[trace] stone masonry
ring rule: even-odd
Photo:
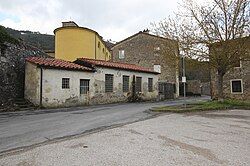
[[[149,34],[150,33],[143,31],[145,32],[140,32],[117,43],[111,48],[112,56],[112,60],[116,62],[121,62],[134,64],[145,67],[150,68],[154,71],[154,65],[160,65],[161,69],[161,73],[159,76],[159,82],[165,82],[172,83],[176,85],[176,90],[177,90],[176,94],[179,94],[178,89],[179,89],[178,70],[178,58],[177,58],[179,54],[178,43],[175,41],[164,38]],[[124,59],[119,58],[119,50],[124,50]]]
[[[32,46],[26,44],[22,42],[20,42],[20,43],[16,45],[8,43],[5,43],[6,47],[5,51],[1,54],[0,55],[0,106],[11,105],[15,99],[16,98],[23,98],[24,92],[25,62],[25,58],[31,56],[36,56],[47,57],[47,55],[42,51]]]
[[[246,43],[247,49],[246,53],[248,57],[248,59],[244,61],[239,62],[241,63],[240,67],[236,67],[227,72],[224,76],[223,81],[223,89],[224,97],[227,98],[243,100],[250,100],[250,38],[249,36]],[[211,70],[211,95],[213,99],[216,99],[217,97],[218,92],[217,91],[217,76],[216,72],[217,71]],[[232,93],[231,81],[233,80],[241,80],[242,82],[242,93]]]

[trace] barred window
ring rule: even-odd
[[[232,93],[242,93],[243,92],[242,89],[242,81],[240,80],[232,80],[231,83],[231,89]]]
[[[80,79],[80,94],[87,94],[89,91],[89,80],[87,79]]]
[[[148,78],[148,92],[153,92],[153,78]]]
[[[125,76],[124,74],[123,79],[123,92],[129,92],[129,76]]]
[[[62,89],[69,89],[70,88],[69,84],[70,78],[62,78]]]
[[[105,92],[113,92],[113,75],[111,74],[105,74]]]
[[[136,85],[135,89],[136,87],[136,92],[141,92],[142,90],[141,91],[142,85],[141,87],[142,81],[142,77],[136,77]]]

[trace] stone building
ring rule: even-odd
[[[138,65],[149,68],[153,70],[161,73],[159,76],[159,86],[160,96],[163,95],[163,98],[173,98],[179,96],[179,76],[178,68],[179,64],[178,59],[179,53],[178,44],[176,41],[161,37],[150,34],[148,31],[139,32],[117,43],[112,47],[111,46],[112,61],[116,62],[129,63]]]
[[[236,44],[244,44],[246,49],[245,53],[247,58],[243,61],[242,61],[235,59],[238,63],[236,63],[237,65],[226,73],[223,78],[223,89],[224,97],[227,98],[245,100],[250,100],[250,36],[249,36],[242,39],[238,39],[230,42],[235,45]],[[217,76],[217,72],[215,70],[211,69],[211,97],[215,100],[218,96],[217,84],[218,84]],[[210,54],[214,53],[210,51]]]
[[[158,73],[144,67],[129,64],[109,62],[101,60],[97,60],[82,58],[77,59],[74,63],[62,60],[49,58],[42,58],[30,57],[32,58],[27,58],[25,80],[25,98],[37,105],[44,107],[59,107],[83,105],[102,104],[106,103],[123,102],[128,101],[133,93],[134,93],[143,100],[156,100],[158,96]]]

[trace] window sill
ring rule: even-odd
[[[243,92],[231,92],[231,94],[236,95],[243,94]]]

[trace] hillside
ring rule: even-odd
[[[35,47],[39,48],[43,50],[54,50],[54,35],[42,34],[38,33],[40,32],[22,31],[16,30],[9,28],[5,28],[5,29],[8,33],[9,34],[13,37],[17,39],[20,39],[24,41],[24,42],[29,44]]]

